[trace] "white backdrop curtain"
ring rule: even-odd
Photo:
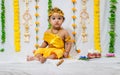
[[[35,10],[34,5],[35,7],[35,1],[33,0],[29,4],[29,8],[31,16],[32,14],[32,19],[30,27],[30,41],[29,43],[25,43],[24,40],[24,34],[23,15],[25,11],[25,2],[24,4],[23,0],[19,0],[20,10],[20,22],[21,40],[21,51],[16,53],[14,49],[14,38],[13,31],[14,33],[13,26],[13,21],[14,23],[13,16],[13,0],[5,0],[5,4],[6,10],[5,8],[6,14],[5,12],[6,18],[6,25],[5,23],[6,29],[6,42],[4,45],[0,44],[0,48],[4,47],[5,49],[6,50],[2,53],[0,53],[0,60],[7,60],[11,57],[17,59],[15,60],[19,60],[16,58],[24,59],[26,55],[32,55],[32,51],[36,48],[34,47],[35,43],[35,35],[36,37],[35,28],[35,23],[34,25],[35,20],[36,20],[34,15],[36,11]],[[80,16],[80,12],[82,8],[81,1],[82,0],[77,0],[76,6],[77,10],[75,14],[76,14],[77,18],[75,22],[76,22],[77,26],[76,31],[77,32],[76,36],[77,44],[76,42],[77,47],[81,50],[81,53],[79,54],[76,53],[73,47],[71,50],[71,56],[75,56],[86,55],[89,49],[93,49],[94,44],[93,39],[94,39],[93,34],[93,21],[94,23],[93,14],[93,0],[88,0],[87,3],[87,10],[89,14],[90,20],[90,24],[87,24],[88,42],[86,43],[82,43],[81,37],[81,33]],[[108,35],[109,29],[109,19],[108,21],[109,13],[109,0],[100,0],[100,36],[102,52],[103,56],[108,52],[109,44],[109,33]],[[73,30],[72,25],[73,21],[71,17],[73,14],[72,10],[73,5],[71,1],[72,0],[52,0],[52,3],[53,7],[58,7],[63,10],[63,11],[65,15],[65,20],[62,26],[66,29],[68,30],[72,37],[71,31],[72,32]],[[48,22],[48,15],[47,17],[48,11],[47,13],[48,7],[48,0],[38,0],[40,1],[39,4],[40,7],[38,11],[40,15],[40,16],[39,20],[40,24],[39,30],[40,29],[39,33],[40,41],[39,39],[39,44],[41,44],[43,40],[42,41],[44,31],[47,30]],[[118,0],[117,7],[118,10],[116,12],[116,34],[115,51],[116,55],[120,55],[120,45],[119,47],[120,41],[120,32],[119,34],[120,26],[120,21],[119,23],[120,17],[119,18],[120,9],[120,1]],[[1,22],[0,24],[0,32],[1,30]],[[1,39],[1,35],[0,37]],[[23,55],[24,57],[22,57]]]

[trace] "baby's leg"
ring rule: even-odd
[[[50,59],[56,59],[56,55],[55,54],[51,54],[49,57],[45,58],[42,56],[40,58],[40,62],[43,63],[45,62],[47,58]]]
[[[41,62],[42,63],[44,63],[46,61],[46,57],[45,59],[41,54],[37,54],[35,57],[39,59],[35,59]]]
[[[45,59],[42,55],[42,57],[40,57],[40,62],[43,63],[46,61],[46,57]]]
[[[53,53],[48,57],[46,58],[50,59],[57,59],[57,55],[54,53]]]
[[[39,58],[43,55],[40,54],[35,55],[37,56],[27,56],[27,61],[31,61],[35,60],[40,61],[40,59]]]

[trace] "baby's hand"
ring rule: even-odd
[[[33,50],[33,54],[34,54],[36,50]]]
[[[69,54],[69,52],[64,52],[64,57],[67,58],[68,58]]]

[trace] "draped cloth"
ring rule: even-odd
[[[46,58],[48,57],[52,54],[54,54],[52,53],[56,54],[57,58],[59,58],[63,57],[64,49],[64,43],[63,39],[59,36],[55,34],[49,32],[45,32],[43,40],[47,42],[48,43],[48,47],[46,48],[38,48],[34,53],[34,55],[40,54],[44,55],[42,56]]]

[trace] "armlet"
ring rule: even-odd
[[[69,36],[65,38],[66,43],[67,42],[71,42],[72,41],[70,36]]]

